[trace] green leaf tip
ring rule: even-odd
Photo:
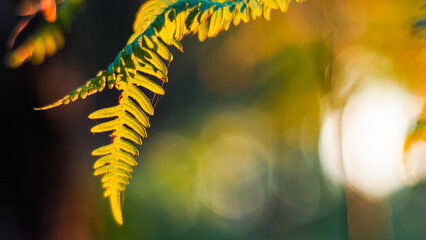
[[[73,102],[79,98],[84,99],[88,96],[95,93],[102,91],[106,85],[110,86],[111,82],[115,82],[115,77],[111,79],[112,74],[106,71],[99,72],[97,77],[91,79],[84,85],[69,93],[69,94],[53,103],[42,107],[37,107],[33,110],[45,110],[53,108],[58,106],[65,105],[71,102]]]

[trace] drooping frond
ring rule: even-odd
[[[122,224],[121,203],[121,193],[125,190],[128,180],[131,176],[132,168],[138,164],[132,155],[139,155],[138,149],[132,143],[139,145],[143,143],[141,139],[147,136],[146,128],[150,126],[148,118],[146,114],[153,115],[154,111],[153,107],[147,97],[137,86],[147,86],[158,94],[164,94],[164,90],[158,85],[142,75],[136,74],[132,77],[121,83],[123,90],[122,96],[118,105],[113,107],[103,109],[96,111],[88,117],[92,119],[114,118],[97,125],[90,130],[94,133],[110,132],[113,139],[111,144],[101,147],[93,151],[92,156],[103,156],[97,160],[94,165],[95,170],[94,176],[103,175],[101,180],[105,189],[104,197],[109,197],[114,217],[119,224]]]
[[[50,8],[45,8],[43,12],[48,22],[43,23],[39,28],[20,45],[7,54],[5,61],[9,67],[16,68],[29,61],[33,64],[37,65],[43,62],[46,56],[51,56],[64,46],[65,41],[64,36],[64,30],[70,23],[70,19],[76,8],[81,4],[82,0],[68,0],[60,5],[57,15],[56,13],[56,8],[51,7]],[[51,4],[55,1],[47,1]],[[55,12],[52,12],[54,8]],[[53,17],[55,17],[55,21]]]
[[[237,25],[242,22],[262,16],[269,21],[271,9],[279,9],[285,13],[291,0],[242,0],[219,2],[214,2],[207,0],[152,0],[142,5],[137,14],[134,26],[134,33],[129,39],[128,43],[109,66],[108,70],[100,72],[97,77],[91,80],[86,84],[55,103],[39,109],[45,109],[65,104],[75,100],[79,97],[84,98],[89,94],[101,91],[107,83],[110,88],[114,87],[122,91],[118,105],[96,111],[88,117],[92,119],[107,119],[90,130],[94,133],[111,132],[112,143],[94,150],[92,155],[101,156],[94,164],[96,176],[102,175],[101,181],[105,190],[104,196],[109,198],[114,218],[119,225],[123,223],[121,208],[121,195],[131,177],[132,168],[138,164],[133,156],[138,155],[138,151],[134,144],[142,145],[142,138],[147,136],[146,130],[150,125],[147,115],[154,115],[154,109],[150,99],[141,89],[149,90],[155,96],[156,94],[163,95],[164,91],[158,82],[162,84],[168,81],[166,62],[172,61],[173,57],[166,45],[172,45],[182,50],[181,40],[184,36],[197,33],[200,41],[217,36],[220,31],[229,29],[231,24]],[[304,0],[295,0],[300,3]]]

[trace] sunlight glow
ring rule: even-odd
[[[338,111],[326,116],[322,129],[320,140],[320,155],[324,170],[335,180],[340,181],[344,178],[349,186],[369,197],[377,198],[384,197],[402,187],[403,183],[400,175],[403,171],[401,170],[402,164],[404,139],[410,126],[421,109],[421,102],[402,88],[388,82],[379,82],[372,79],[369,83],[351,95],[347,102],[342,115]],[[343,157],[343,163],[339,160]],[[341,131],[338,130],[341,125]]]

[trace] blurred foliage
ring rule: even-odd
[[[56,5],[55,1],[47,0],[43,0],[38,4],[28,0],[24,0],[19,4],[18,12],[25,15],[32,14],[31,18],[23,19],[25,25],[19,24],[16,26],[19,27],[18,32],[13,32],[12,38],[17,38],[19,34],[37,12],[41,10],[46,20],[47,21],[39,25],[36,30],[17,47],[11,50],[8,54],[5,61],[9,67],[16,68],[29,61],[33,64],[38,65],[42,63],[46,57],[53,56],[59,49],[63,48],[65,42],[64,31],[68,30],[70,26],[76,10],[82,2],[82,0],[67,0],[64,2],[59,4],[57,15],[56,12]],[[14,39],[11,47],[13,47]],[[34,10],[38,8],[40,10]]]
[[[413,24],[413,28],[416,34],[418,34],[419,38],[423,40],[426,40],[426,4],[424,4],[421,9],[419,19]]]
[[[412,146],[417,143],[426,141],[426,100],[422,111],[418,118],[415,126],[411,132],[408,135],[405,141],[404,148],[404,152],[409,152]],[[423,42],[423,60],[420,64],[426,67],[426,58],[425,53],[426,43],[426,4],[424,4],[421,9],[422,10],[419,19],[414,22],[413,27],[413,31],[416,36]],[[423,87],[423,99],[426,99],[426,88]],[[423,80],[426,80],[426,70],[424,70],[423,76]],[[405,164],[408,165],[410,164],[407,161],[409,160],[405,159]]]

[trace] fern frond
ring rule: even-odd
[[[53,108],[58,106],[67,104],[76,100],[79,98],[84,99],[89,95],[102,91],[107,84],[109,88],[113,88],[115,86],[116,78],[114,74],[109,74],[107,70],[99,72],[97,77],[90,79],[87,83],[73,91],[64,97],[51,104],[38,108],[33,108],[36,110],[45,110]]]
[[[156,1],[150,1],[146,2],[143,6],[139,8],[138,12],[136,13],[136,17],[133,26],[134,35],[137,36],[144,32],[155,19],[156,17],[164,11],[164,9],[171,5],[174,2],[176,2],[176,0],[160,0]],[[132,37],[130,37],[131,41],[133,41]]]
[[[131,142],[139,145],[143,143],[141,139],[147,137],[146,128],[150,126],[148,118],[145,113],[152,115],[154,114],[153,107],[147,97],[137,86],[143,86],[158,94],[164,94],[164,90],[155,83],[136,73],[131,77],[123,77],[119,87],[123,89],[119,105],[112,107],[99,110],[88,116],[92,119],[101,119],[112,118],[114,119],[98,124],[91,129],[92,133],[112,132],[113,140],[111,144],[99,148],[93,151],[92,156],[103,156],[97,160],[94,165],[95,171],[94,176],[103,175],[101,180],[105,189],[104,196],[110,198],[111,208],[115,219],[117,223],[122,224],[121,201],[120,197],[126,186],[131,175],[132,169],[137,163],[133,156],[139,154],[138,150]]]
[[[140,88],[147,90],[155,96],[156,94],[163,95],[165,90],[154,80],[159,80],[162,84],[168,81],[167,74],[167,67],[164,61],[168,62],[172,61],[173,57],[166,45],[172,45],[182,51],[183,49],[180,41],[184,36],[197,33],[200,41],[217,36],[218,33],[224,30],[228,30],[231,24],[238,25],[241,21],[247,22],[263,15],[269,21],[271,9],[279,9],[285,12],[291,0],[242,0],[219,2],[215,2],[207,0],[151,0],[141,6],[136,16],[134,27],[134,33],[129,39],[127,44],[110,65],[106,71],[102,71],[98,76],[62,99],[53,104],[39,109],[45,109],[69,103],[79,97],[83,98],[89,94],[101,91],[106,83],[111,88],[115,86],[118,90],[122,91],[118,105],[96,111],[88,117],[92,119],[107,119],[90,130],[95,133],[111,132],[112,143],[94,150],[91,155],[102,156],[95,162],[94,167],[96,176],[102,175],[101,181],[105,190],[104,196],[109,198],[114,218],[119,225],[123,223],[121,208],[121,195],[128,183],[133,167],[138,164],[134,158],[139,153],[133,144],[142,145],[142,139],[147,136],[146,128],[150,126],[148,116],[155,114],[151,101]],[[299,3],[304,0],[295,0]]]
[[[70,19],[76,8],[81,4],[82,0],[68,0],[59,7],[56,20],[52,22],[46,22],[19,46],[7,54],[5,61],[8,66],[12,68],[16,68],[28,61],[35,65],[41,64],[44,61],[45,57],[54,55],[57,51],[63,47],[65,43],[64,30],[70,23]],[[48,16],[47,19],[53,20],[51,16]],[[53,15],[53,13],[49,13],[47,14]]]

